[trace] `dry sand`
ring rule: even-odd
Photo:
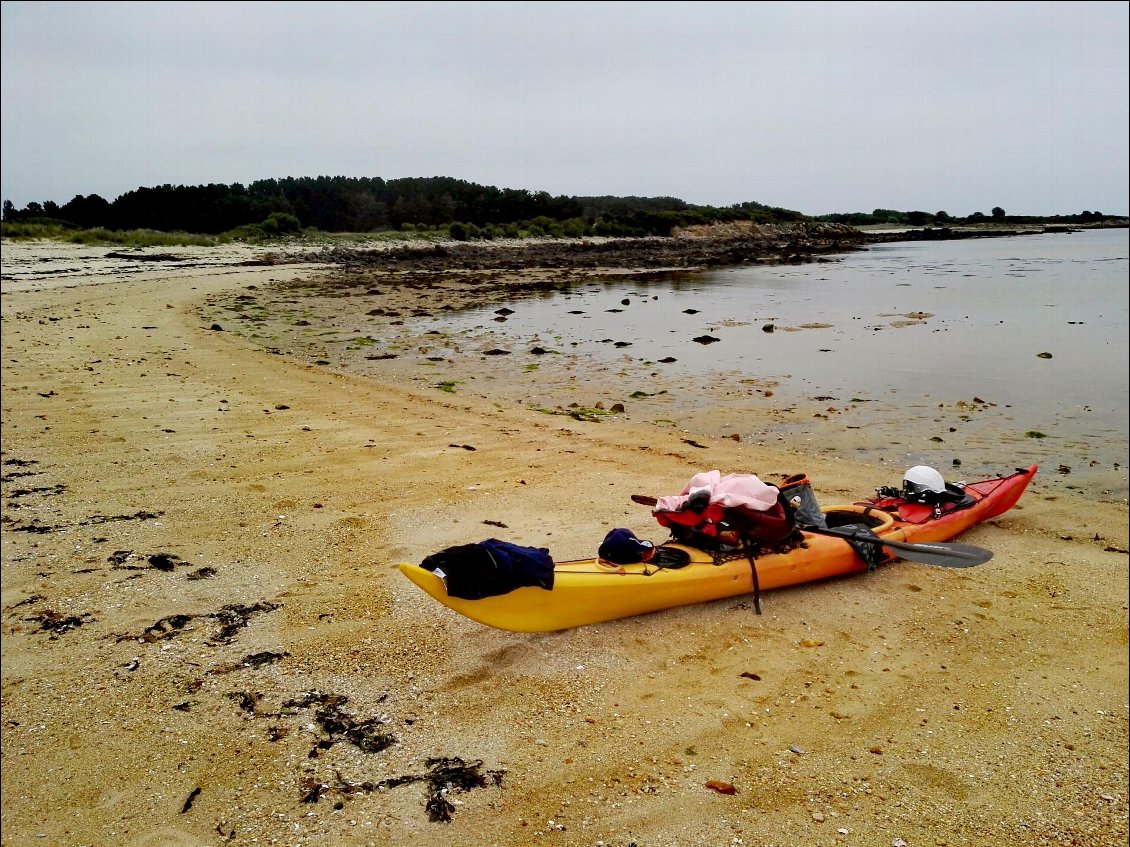
[[[591,555],[608,529],[623,525],[657,541],[665,536],[631,493],[673,494],[692,473],[712,468],[756,473],[768,481],[804,470],[826,506],[899,482],[885,469],[774,446],[719,439],[694,448],[684,432],[658,432],[621,421],[587,423],[424,389],[391,385],[278,356],[200,321],[201,303],[231,290],[319,272],[316,267],[241,267],[253,250],[194,251],[191,265],[105,261],[105,250],[3,243],[3,624],[2,841],[4,845],[608,845],[1125,845],[1128,833],[1127,506],[1048,493],[1038,475],[1019,507],[960,539],[995,551],[991,562],[965,572],[900,562],[864,576],[768,593],[759,617],[750,602],[729,600],[560,633],[520,635],[485,628],[441,607],[398,575],[393,563],[491,536],[550,549],[557,558]],[[431,820],[428,805],[450,779],[448,822]]]

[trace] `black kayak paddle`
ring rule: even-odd
[[[944,567],[963,568],[975,566],[990,560],[994,554],[990,550],[972,545],[944,542],[913,543],[896,541],[845,529],[821,528],[802,526],[802,530],[809,533],[837,537],[852,541],[879,545],[898,552],[900,558],[921,563]]]
[[[944,542],[915,543],[896,541],[846,529],[824,529],[807,526],[801,526],[802,530],[809,533],[841,538],[846,540],[882,546],[899,552],[899,558],[942,567],[965,568],[978,565],[990,560],[994,554],[990,550],[970,545]],[[653,506],[657,504],[657,498],[644,495],[632,495],[631,499],[636,503]]]

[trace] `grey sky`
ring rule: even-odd
[[[1009,214],[1128,213],[1128,8],[1127,2],[407,3],[104,3],[2,2],[2,197],[18,205],[95,193],[109,200],[140,186],[247,182],[285,176],[453,177],[487,185],[570,195],[675,196],[694,203],[722,206],[749,200],[815,214],[888,208],[964,215],[1001,205]]]

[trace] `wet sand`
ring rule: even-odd
[[[439,606],[398,575],[393,564],[489,536],[549,549],[559,559],[590,555],[609,528],[622,525],[658,542],[665,534],[629,495],[674,493],[693,472],[712,468],[757,473],[768,482],[804,470],[826,506],[899,482],[888,468],[781,443],[697,437],[615,416],[556,415],[437,388],[431,381],[360,375],[231,331],[212,309],[287,281],[326,273],[315,265],[244,265],[264,252],[231,248],[178,263],[133,263],[7,243],[3,244],[3,844],[538,844],[573,845],[862,844],[1124,844],[1127,837],[1127,506],[1062,495],[1037,478],[1017,508],[960,539],[995,551],[991,562],[966,572],[900,562],[865,576],[767,593],[760,617],[746,600],[711,603],[562,633],[519,635],[484,628]],[[398,286],[396,309],[419,308],[422,292]],[[8,270],[35,265],[45,272],[35,283]]]

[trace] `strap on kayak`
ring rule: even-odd
[[[760,603],[760,594],[759,577],[756,562],[755,547],[747,536],[743,536],[743,544],[751,569],[755,611],[759,615],[763,614]]]
[[[741,545],[724,550],[720,548],[710,552],[715,566],[720,566],[725,563],[744,558],[749,561],[751,570],[755,609],[757,614],[761,616],[759,577],[756,564],[757,553],[762,552],[762,547],[747,534],[742,533],[738,536]]]

